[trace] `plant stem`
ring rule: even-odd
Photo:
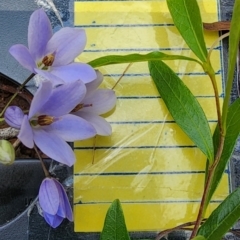
[[[0,118],[0,126],[4,124],[5,123],[5,119],[4,118]]]
[[[16,87],[11,86],[7,85],[2,85],[1,84],[0,89],[9,93],[14,94],[16,91]],[[19,92],[18,95],[25,99],[28,103],[31,103],[32,99],[33,98],[31,94],[25,93],[23,93]]]
[[[229,36],[230,32],[228,32],[222,35],[217,39],[216,40],[212,45],[209,51],[208,52],[208,59],[207,57],[208,62],[210,62],[210,58],[211,54],[214,49],[215,46],[221,41],[225,38]]]
[[[13,96],[11,98],[4,108],[0,114],[0,118],[1,118],[6,110],[10,104],[18,94],[23,88],[32,78],[34,75],[35,77],[35,73],[32,73],[21,85],[17,90]]]
[[[207,199],[209,190],[211,185],[216,168],[220,160],[220,159],[223,149],[225,137],[221,134],[220,139],[219,147],[218,148],[214,162],[209,168],[208,173],[208,175],[204,189],[203,195],[201,201],[200,207],[197,218],[196,223],[192,232],[190,239],[194,238],[196,236],[197,232],[202,220],[202,217],[206,209],[208,203]]]
[[[197,222],[194,221],[192,222],[188,222],[175,227],[170,229],[167,229],[159,233],[155,239],[155,240],[159,240],[166,235],[171,232],[177,230],[184,229],[182,228],[186,229],[184,228],[192,226]],[[207,219],[203,219],[201,223],[202,223]]]
[[[206,72],[210,78],[211,80],[214,92],[216,105],[217,114],[219,130],[220,131],[220,135],[222,135],[223,131],[222,120],[221,112],[221,108],[220,104],[219,95],[216,79],[215,77],[215,73],[212,67],[209,62],[210,67],[208,71]]]
[[[223,126],[222,122],[221,109],[220,105],[219,96],[216,80],[214,71],[210,63],[210,59],[209,61],[206,70],[207,68],[206,72],[209,76],[211,80],[214,92],[216,105],[218,121],[218,123],[220,134],[219,145],[213,163],[209,165],[208,173],[205,185],[198,214],[197,218],[196,223],[192,232],[190,239],[194,238],[196,235],[206,209],[209,201],[208,200],[208,195],[212,182],[215,171],[218,164],[220,160],[222,153],[225,139]]]
[[[18,138],[13,144],[13,147],[16,149],[19,145],[21,142]]]
[[[46,177],[50,177],[50,174],[46,168],[46,167],[41,156],[40,155],[38,150],[36,146],[34,144],[34,148],[37,154],[42,166],[44,173]]]

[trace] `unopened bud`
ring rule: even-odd
[[[9,165],[13,163],[15,159],[15,150],[11,143],[9,141],[5,140],[0,140],[0,163],[4,164]]]

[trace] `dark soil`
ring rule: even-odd
[[[0,112],[1,112],[14,93],[18,90],[19,84],[17,83],[13,80],[6,76],[1,73],[0,74]],[[25,111],[29,110],[30,104],[33,97],[31,93],[28,91],[24,89],[18,95],[12,102],[10,105],[14,105],[19,107],[24,111]],[[38,158],[36,154],[34,149],[30,149],[26,147],[21,143],[20,143],[16,149],[16,158],[25,158],[23,159],[30,158]],[[10,127],[6,124],[2,124],[4,125],[0,125],[0,129],[8,127]],[[13,138],[12,139],[8,139],[11,143],[15,142],[17,138]],[[46,157],[43,153],[42,155],[41,153],[42,157],[46,158]]]

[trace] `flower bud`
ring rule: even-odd
[[[15,150],[11,143],[9,141],[5,140],[0,140],[0,163],[4,164],[9,165],[13,163],[15,159]]]

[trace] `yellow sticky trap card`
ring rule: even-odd
[[[112,127],[112,135],[108,137],[97,136],[96,139],[75,142],[74,146],[77,159],[74,170],[74,219],[76,232],[98,232],[102,230],[106,211],[114,199],[120,199],[125,216],[128,231],[157,231],[173,227],[182,223],[195,220],[198,210],[203,190],[206,158],[201,152],[182,131],[172,118],[162,100],[150,76],[147,63],[134,63],[128,70],[114,89],[117,97],[116,108],[104,116]],[[74,6],[75,18],[75,27],[84,28],[87,34],[87,45],[83,54],[78,57],[78,61],[87,62],[99,57],[113,54],[122,55],[133,53],[145,54],[152,51],[160,51],[170,54],[180,54],[190,57],[195,57],[183,40],[172,22],[165,0],[153,1],[76,1]],[[197,98],[205,112],[213,133],[217,121],[214,94],[210,79],[195,62],[175,60],[166,62],[179,76]],[[122,75],[128,64],[106,66],[99,69],[104,75],[104,80],[101,87],[111,89]],[[218,0],[198,0],[202,16],[203,22],[214,22],[219,20]],[[226,171],[209,207],[208,213],[215,209],[219,204],[229,193],[229,177]],[[223,96],[223,80],[221,63],[222,45],[214,48],[211,58],[215,70],[220,95]],[[204,32],[208,50],[219,36],[217,32]]]

